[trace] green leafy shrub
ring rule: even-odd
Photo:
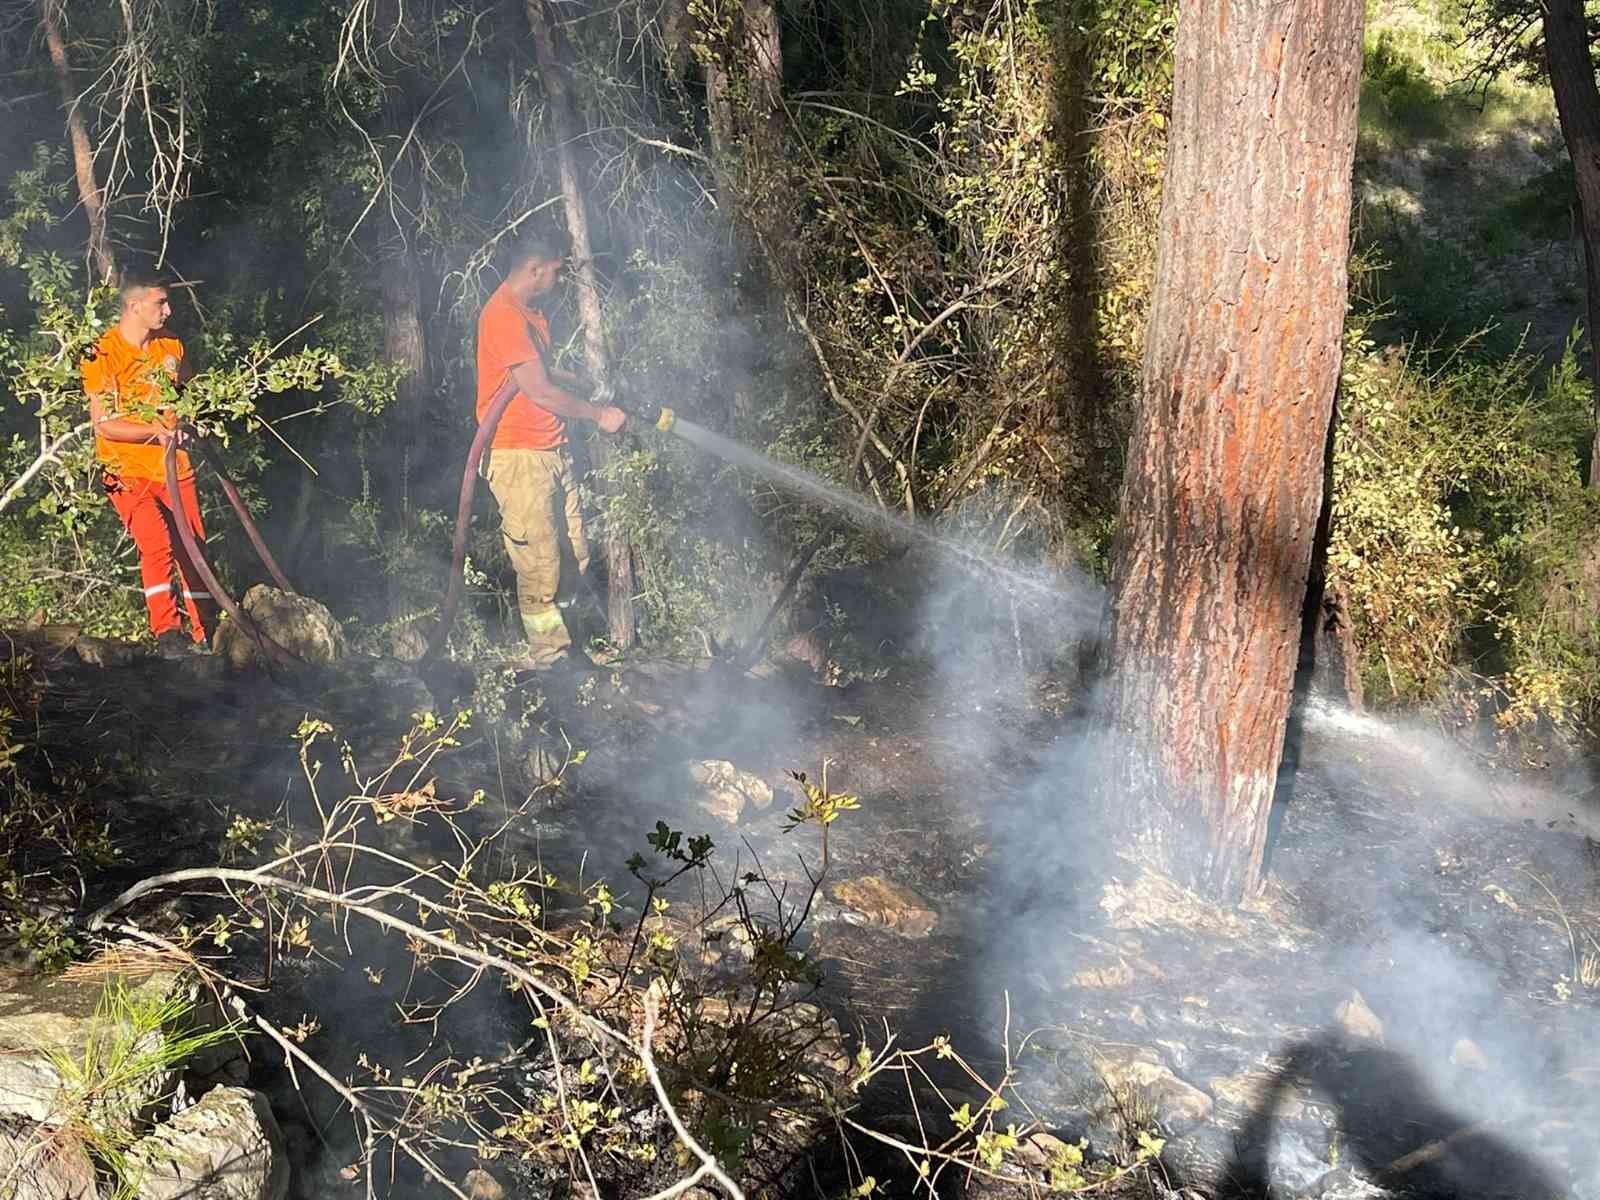
[[[1344,368],[1335,451],[1330,579],[1350,601],[1368,692],[1386,704],[1438,701],[1455,692],[1490,700],[1504,727],[1522,727],[1539,718],[1563,724],[1592,721],[1600,701],[1600,563],[1591,547],[1600,524],[1600,502],[1583,484],[1580,456],[1590,431],[1590,391],[1577,366],[1572,343],[1542,381],[1537,360],[1521,353],[1498,361],[1475,360],[1462,350],[1437,360],[1403,347],[1378,348],[1360,319],[1352,323]]]

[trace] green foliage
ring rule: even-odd
[[[0,409],[0,429],[32,428],[28,436],[15,432],[0,448],[0,477],[8,486],[41,460],[44,469],[0,508],[0,567],[17,585],[0,594],[0,621],[20,621],[42,612],[53,621],[77,623],[88,634],[135,637],[146,625],[137,562],[131,543],[105,500],[87,422],[88,410],[79,375],[81,361],[116,318],[119,303],[113,289],[97,286],[84,295],[78,270],[53,251],[28,249],[48,232],[61,191],[48,182],[57,160],[41,152],[34,168],[13,180],[13,200],[0,241],[0,268],[11,267],[25,284],[29,312],[23,324],[0,328],[0,372],[10,396]],[[180,390],[167,381],[157,405],[131,407],[129,415],[151,420],[160,406],[225,446],[239,440],[246,461],[258,453],[264,438],[282,439],[266,418],[268,398],[286,396],[322,409],[330,402],[317,395],[331,383],[339,387],[335,402],[376,413],[393,390],[395,370],[382,362],[353,368],[335,351],[318,345],[286,352],[287,339],[257,334],[245,340],[225,329],[206,337],[202,356],[211,356]]]
[[[47,973],[58,972],[77,959],[83,950],[81,945],[66,922],[53,916],[23,916],[17,927],[18,943],[38,968]]]
[[[1162,108],[1170,97],[1173,65],[1172,52],[1176,29],[1177,6],[1169,0],[1078,0],[1071,10],[1075,33],[1090,47],[1090,73],[1099,94],[1133,106],[1152,105]]]
[[[1329,578],[1352,602],[1369,692],[1391,704],[1439,700],[1456,688],[1460,666],[1494,678],[1504,724],[1522,724],[1542,716],[1560,724],[1593,718],[1600,695],[1594,682],[1600,662],[1600,593],[1589,573],[1600,506],[1580,475],[1580,455],[1591,429],[1590,389],[1577,368],[1573,344],[1543,382],[1536,381],[1537,361],[1522,354],[1494,362],[1459,352],[1436,361],[1400,348],[1378,349],[1356,320],[1347,349],[1334,461],[1334,526]]]
[[[167,1101],[181,1065],[204,1049],[237,1039],[245,1031],[238,1025],[196,1026],[193,1021],[194,1005],[180,990],[161,995],[154,987],[133,988],[119,975],[104,986],[81,1050],[47,1049],[51,1064],[64,1083],[60,1100],[62,1124],[80,1140],[92,1157],[115,1180],[117,1200],[135,1196],[140,1177],[125,1155],[136,1136],[135,1118],[147,1106]]]
[[[1411,51],[1411,45],[1402,46],[1394,30],[1385,29],[1369,40],[1365,50],[1362,81],[1361,110],[1362,121],[1370,130],[1413,139],[1441,136],[1450,128],[1445,113],[1446,93]]]

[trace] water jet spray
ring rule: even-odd
[[[1088,604],[1060,586],[1059,582],[1028,575],[1001,560],[939,535],[911,519],[886,510],[802,468],[775,459],[680,416],[669,406],[651,405],[631,413],[629,419],[673,435],[695,447],[853,518],[859,524],[879,529],[903,541],[920,546],[942,560],[979,576],[1015,595],[1081,607]],[[451,571],[440,619],[423,657],[428,660],[438,655],[453,624],[462,593],[467,534],[479,465],[503,414],[518,390],[510,377],[493,393],[470,449],[464,469],[452,549]]]

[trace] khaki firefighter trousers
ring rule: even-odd
[[[587,570],[590,554],[582,523],[579,499],[570,461],[562,450],[491,449],[484,474],[501,511],[503,542],[516,574],[519,609],[533,663],[551,662],[572,644],[558,599],[562,591],[563,534],[569,545],[579,576]]]

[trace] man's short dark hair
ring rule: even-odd
[[[165,280],[153,273],[136,269],[123,272],[118,286],[122,302],[128,304],[144,292],[154,288],[166,289],[170,286]]]
[[[509,268],[514,270],[531,261],[544,262],[558,262],[564,257],[564,253],[553,238],[545,235],[531,233],[520,236],[514,244],[509,262]]]

